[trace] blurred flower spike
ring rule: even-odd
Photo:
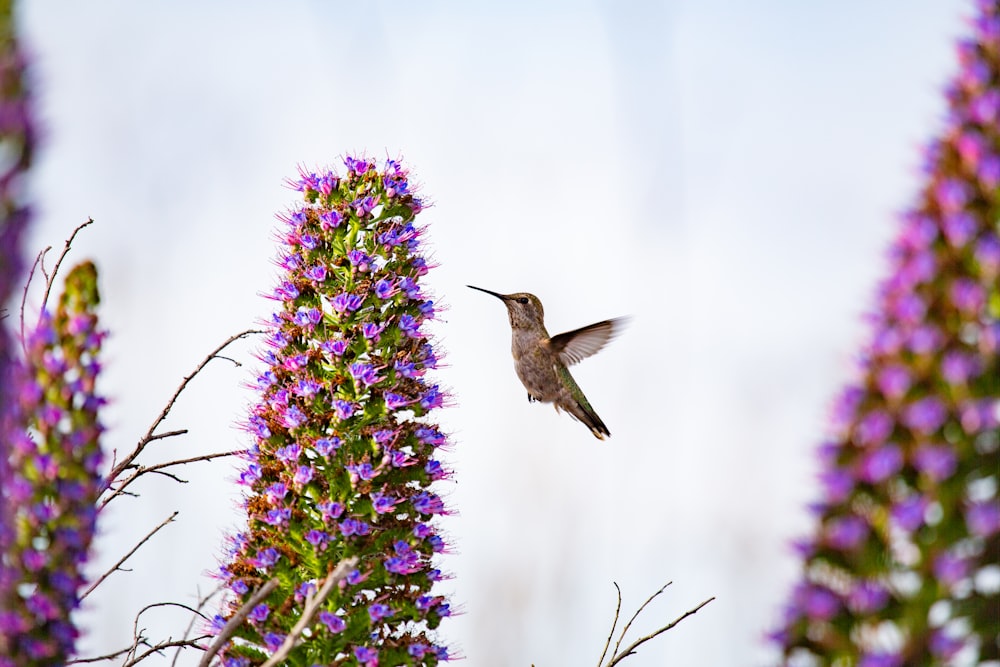
[[[228,555],[219,573],[232,593],[223,614],[213,623],[216,633],[266,582],[277,578],[278,586],[238,629],[221,653],[223,665],[238,667],[261,664],[274,654],[300,621],[311,596],[342,559],[357,557],[359,565],[325,598],[282,662],[291,665],[434,665],[450,657],[434,631],[451,610],[446,600],[429,592],[441,573],[431,563],[444,546],[433,517],[448,510],[430,485],[445,474],[436,456],[448,441],[428,415],[441,401],[442,391],[424,377],[437,364],[437,355],[423,326],[435,311],[418,283],[428,267],[421,253],[422,230],[413,223],[422,206],[402,164],[391,159],[381,166],[363,157],[346,157],[344,173],[303,171],[291,185],[303,195],[303,203],[280,218],[282,248],[277,262],[284,271],[271,297],[281,305],[271,324],[262,359],[267,366],[253,385],[262,392],[246,423],[253,440],[240,481],[245,487],[246,529],[230,537]]]
[[[784,664],[880,666],[976,664],[1000,660],[1000,453],[1000,97],[1000,6],[993,0],[980,0],[972,38],[959,44],[960,74],[947,90],[949,112],[943,134],[928,150],[925,181],[917,206],[905,216],[890,255],[891,275],[880,287],[870,342],[863,352],[860,382],[846,389],[835,404],[833,439],[821,448],[823,497],[814,507],[818,526],[811,540],[798,544],[804,559],[804,575],[789,598],[782,625],[772,636],[783,650]]]
[[[81,589],[85,582],[81,572],[95,531],[97,499],[105,485],[99,470],[102,458],[99,442],[103,429],[97,417],[104,400],[97,395],[95,385],[100,368],[98,358],[104,336],[94,311],[98,303],[97,273],[93,263],[84,262],[67,273],[65,289],[54,317],[43,309],[38,326],[26,340],[26,362],[11,373],[20,398],[8,416],[21,427],[11,430],[6,478],[2,480],[3,500],[13,521],[12,543],[2,556],[6,579],[0,618],[0,665],[66,665],[79,633],[69,616],[79,605]]]

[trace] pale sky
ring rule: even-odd
[[[851,371],[895,219],[916,198],[921,150],[944,116],[943,85],[956,66],[953,46],[972,4],[955,0],[568,2],[163,2],[33,0],[22,3],[23,26],[35,59],[47,144],[33,176],[39,214],[27,250],[56,245],[90,215],[97,223],[79,236],[73,258],[95,258],[101,273],[104,321],[113,334],[107,345],[108,448],[131,449],[179,382],[217,342],[267,316],[273,303],[260,297],[275,281],[273,215],[293,203],[295,193],[281,185],[301,165],[337,164],[344,151],[404,157],[433,206],[420,214],[439,265],[427,279],[447,309],[435,329],[449,356],[438,377],[455,398],[439,419],[454,436],[455,483],[443,490],[457,515],[447,520],[453,550],[440,564],[456,576],[443,587],[463,614],[441,625],[444,638],[475,667],[596,664],[614,609],[614,580],[621,585],[629,612],[666,581],[675,582],[632,629],[645,634],[713,595],[717,600],[627,660],[629,666],[767,665],[776,655],[763,644],[798,570],[787,544],[810,528],[805,504],[816,497],[814,450],[824,433],[827,405]],[[192,601],[221,550],[220,533],[239,524],[231,462],[189,467],[185,486],[156,478],[103,514],[94,572],[101,572],[174,509],[180,517],[87,600],[85,655],[127,645],[136,609],[156,600]],[[501,292],[530,291],[541,297],[552,334],[622,314],[634,318],[626,334],[573,372],[613,435],[606,443],[549,406],[528,403],[512,369],[506,316],[497,300],[465,288],[467,282]],[[165,427],[191,433],[150,447],[148,463],[246,446],[237,425],[251,400],[252,344],[232,349],[243,368],[216,362],[189,388]],[[180,611],[160,610],[143,617],[152,639],[179,634],[188,620]]]

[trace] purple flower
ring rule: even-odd
[[[270,614],[270,609],[266,603],[261,603],[254,607],[250,614],[250,620],[257,622],[261,622],[266,621]]]
[[[445,437],[440,432],[435,429],[426,427],[421,427],[415,430],[415,434],[420,441],[425,444],[435,446],[439,446],[445,443]]]
[[[387,300],[393,297],[398,291],[390,280],[380,279],[373,285],[373,291],[378,298],[383,300]]]
[[[378,664],[378,650],[362,646],[359,646],[354,648],[354,655],[358,662],[366,667],[372,666],[373,667]]]
[[[277,562],[280,555],[276,549],[272,547],[269,547],[258,551],[255,559],[257,567],[267,568],[273,565]]]
[[[831,519],[826,526],[825,533],[827,543],[832,547],[839,550],[852,551],[861,546],[869,535],[869,529],[865,520],[857,516],[852,515]]]
[[[265,645],[272,652],[276,652],[281,646],[284,641],[284,636],[273,632],[268,632],[263,637]]]
[[[949,586],[953,586],[965,578],[968,574],[968,562],[963,558],[952,552],[945,552],[938,555],[933,564],[933,569],[935,577],[943,583]]]
[[[325,211],[320,214],[319,218],[321,226],[324,230],[334,229],[340,225],[343,219],[339,211],[333,209]]]
[[[331,520],[339,518],[344,512],[344,507],[341,503],[333,501],[321,501],[317,506],[321,513],[322,517],[324,523],[329,523]]]
[[[285,410],[281,416],[283,425],[290,429],[296,428],[306,421],[306,415],[297,406],[291,405]]]
[[[890,514],[894,522],[903,530],[907,532],[911,532],[923,525],[926,512],[930,502],[924,497],[920,495],[915,495],[898,502],[892,506]]]
[[[913,403],[905,410],[904,419],[907,426],[924,436],[933,434],[944,423],[947,413],[944,404],[936,396],[928,396]]]
[[[337,312],[341,314],[357,311],[363,303],[363,298],[355,294],[345,293],[341,293],[333,298],[331,302],[331,307]]]
[[[366,272],[370,269],[372,262],[372,258],[367,254],[362,251],[356,250],[351,250],[347,256],[351,265],[357,267],[358,271],[362,272]]]
[[[362,325],[362,334],[365,339],[377,342],[380,338],[381,333],[385,327],[385,324],[371,323],[366,323]]]
[[[857,667],[900,667],[903,663],[902,658],[896,653],[873,652],[864,654],[859,661]]]
[[[327,438],[321,438],[316,440],[314,447],[318,454],[325,457],[329,457],[334,452],[341,446],[341,441],[339,437],[334,436]]]
[[[947,445],[923,445],[914,453],[914,464],[917,469],[936,482],[939,482],[951,476],[957,465],[957,456],[951,447]]]
[[[338,339],[331,341],[326,341],[320,345],[322,350],[332,357],[339,357],[343,355],[347,347],[347,341],[343,339]]]
[[[968,211],[957,211],[945,215],[943,219],[943,228],[944,234],[949,244],[955,248],[963,248],[972,238],[976,231],[977,225],[974,217]]]
[[[372,503],[374,511],[379,514],[384,514],[393,511],[396,505],[400,503],[402,499],[394,498],[380,492],[376,492],[371,494]]]
[[[885,412],[880,410],[873,410],[865,415],[859,422],[856,428],[856,439],[858,443],[863,446],[869,446],[882,444],[891,435],[894,425],[892,417]]]
[[[361,480],[367,481],[372,479],[379,473],[375,470],[370,462],[365,461],[359,464],[352,464],[345,467],[351,475],[356,477]]]
[[[278,449],[275,453],[275,455],[278,459],[287,464],[292,464],[296,463],[300,456],[302,450],[301,446],[297,444],[293,444]]]
[[[965,314],[974,316],[979,313],[985,303],[986,296],[985,291],[981,285],[969,279],[959,278],[952,283],[950,293],[951,299],[956,308]]]
[[[444,506],[442,500],[436,495],[428,492],[424,492],[412,498],[412,503],[415,510],[422,514],[429,515],[444,513]]]
[[[871,483],[881,482],[898,472],[903,464],[903,455],[899,446],[891,442],[879,448],[870,452],[863,457],[859,473],[862,478]]]
[[[404,313],[399,320],[398,326],[401,332],[407,336],[413,338],[419,338],[421,334],[419,330],[420,324],[413,316],[407,313]]]
[[[420,400],[420,404],[424,409],[428,410],[439,407],[443,404],[443,396],[439,393],[437,384],[435,385],[423,395]]]
[[[295,475],[293,479],[294,483],[300,486],[307,484],[313,479],[314,473],[313,467],[303,465],[297,468]]]
[[[411,402],[403,396],[393,393],[387,393],[383,396],[388,410],[395,410],[406,406]]]
[[[837,614],[840,604],[836,595],[827,589],[814,585],[805,587],[801,592],[798,601],[804,613],[811,618],[821,620],[828,620]]]
[[[276,504],[282,500],[287,493],[287,486],[282,482],[276,482],[269,486],[265,491],[265,496],[271,504]]]
[[[447,471],[442,466],[440,462],[435,460],[431,460],[425,465],[424,470],[433,481],[439,480],[447,476]]]
[[[394,612],[385,604],[378,603],[368,606],[368,612],[372,623],[376,623],[382,619],[393,615]]]
[[[366,387],[376,384],[382,379],[370,364],[360,363],[355,363],[350,365],[349,370],[354,379],[362,385]]]
[[[905,396],[911,385],[911,379],[910,372],[904,367],[900,365],[893,365],[882,368],[878,373],[876,377],[876,381],[880,391],[888,398],[893,399],[899,399]]]
[[[307,541],[315,547],[318,547],[324,544],[329,540],[329,536],[326,532],[314,529],[310,529],[304,536]]]
[[[965,520],[969,530],[972,534],[983,537],[988,537],[1000,531],[1000,505],[995,498],[990,500],[977,502],[968,505],[965,511]]]
[[[881,583],[869,580],[862,580],[853,585],[849,594],[847,603],[851,610],[859,614],[869,614],[881,610],[887,603],[889,599],[889,592]]]
[[[333,409],[338,419],[342,421],[350,418],[354,413],[355,409],[353,404],[347,401],[340,399],[336,399],[333,403]]]
[[[824,498],[825,502],[832,504],[841,502],[847,498],[854,486],[854,478],[848,471],[834,468],[822,471],[819,478],[824,490]]]
[[[942,375],[949,384],[953,385],[959,385],[967,383],[969,379],[977,369],[977,360],[971,356],[958,351],[951,351],[946,354],[941,363],[941,369]]]
[[[346,623],[342,618],[331,612],[327,611],[321,611],[318,615],[319,621],[332,633],[336,634],[341,632],[346,629]]]
[[[291,510],[288,508],[281,508],[279,509],[273,509],[268,511],[263,520],[268,524],[277,526],[285,524],[291,516]]]

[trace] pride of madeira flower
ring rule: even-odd
[[[358,563],[325,600],[284,661],[288,665],[434,665],[450,657],[433,632],[450,612],[449,603],[430,589],[443,576],[431,561],[446,548],[433,519],[447,510],[431,484],[449,474],[435,457],[447,439],[426,415],[443,403],[444,393],[425,379],[425,372],[436,367],[437,357],[423,325],[436,311],[418,284],[429,268],[419,249],[422,229],[413,224],[422,207],[401,164],[389,159],[381,169],[369,159],[347,157],[346,174],[302,172],[293,186],[304,195],[304,204],[280,218],[287,226],[280,234],[285,244],[278,260],[284,271],[272,297],[281,304],[267,338],[266,369],[257,380],[261,400],[252,408],[247,427],[254,441],[239,479],[246,488],[247,528],[230,539],[230,556],[220,571],[231,593],[226,612],[215,619],[216,632],[267,582],[276,579],[279,585],[254,608],[221,653],[225,666],[259,665],[278,650],[300,620],[308,600],[342,560],[356,556]]]
[[[1000,455],[1000,59],[1000,7],[995,0],[981,0],[973,38],[960,44],[961,73],[948,90],[950,109],[943,137],[929,147],[926,182],[916,208],[906,216],[891,253],[892,273],[881,288],[871,341],[863,355],[861,381],[844,392],[834,408],[834,438],[821,448],[823,497],[815,507],[819,527],[812,539],[799,545],[805,562],[804,577],[792,593],[784,624],[774,637],[784,648],[786,664],[887,667],[979,664],[1000,659]]]

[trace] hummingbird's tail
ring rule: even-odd
[[[564,409],[573,417],[588,427],[596,438],[604,440],[606,436],[610,436],[609,430],[587,401],[585,398],[583,402],[576,401],[572,401],[567,404],[561,405],[558,403],[553,403],[556,410]]]

